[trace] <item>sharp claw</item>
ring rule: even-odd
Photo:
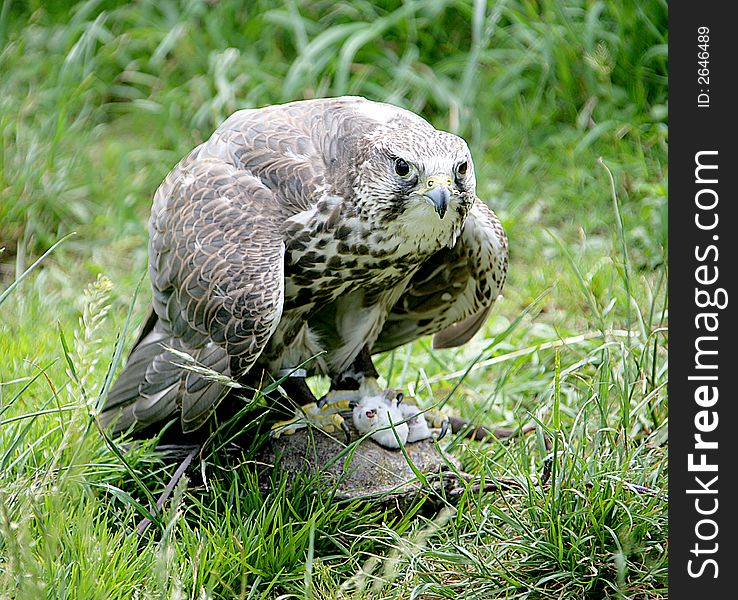
[[[395,398],[396,401],[398,405],[404,400],[404,393],[402,392],[398,392]]]
[[[359,401],[357,400],[352,400],[348,402],[348,407],[353,410],[357,405],[358,407]]]
[[[328,394],[324,394],[321,398],[317,400],[316,404],[318,408],[322,408],[327,403],[328,399]]]
[[[340,424],[340,426],[344,433],[346,438],[346,443],[347,445],[351,443],[351,439],[352,437],[351,432],[346,422],[342,420]]]
[[[444,438],[449,428],[449,421],[448,419],[444,419],[441,425],[441,430],[438,435],[437,440],[440,440]]]

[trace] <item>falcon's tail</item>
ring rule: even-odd
[[[141,385],[151,373],[152,368],[157,364],[163,366],[167,364],[161,359],[167,352],[164,347],[171,345],[171,336],[164,332],[154,312],[151,310],[124,368],[110,389],[100,416],[101,424],[105,427],[113,423],[113,431],[122,432],[139,421],[133,411],[141,397]],[[170,407],[173,411],[179,379],[179,369],[162,369],[158,382],[164,391],[168,390],[173,398],[159,397],[157,403],[163,411]]]
[[[195,349],[189,347],[185,340],[172,335],[166,323],[158,319],[152,309],[124,368],[110,390],[100,416],[102,426],[111,426],[116,433],[128,430],[132,426],[141,430],[179,414],[181,430],[186,433],[198,429],[208,418],[230,389],[221,382],[212,379],[213,372],[230,378],[231,373],[229,357],[225,349],[211,342]],[[187,362],[199,367],[189,370]]]

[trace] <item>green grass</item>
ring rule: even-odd
[[[0,598],[496,598],[661,598],[667,596],[667,412],[666,5],[662,2],[509,1],[307,2],[141,0],[137,2],[22,3],[5,0],[0,6],[0,283],[0,379]],[[404,514],[365,505],[338,503],[304,488],[288,491],[277,480],[269,494],[258,489],[249,453],[236,465],[214,452],[203,467],[206,480],[178,488],[159,519],[139,541],[135,526],[174,471],[146,445],[121,457],[117,440],[106,444],[92,418],[117,353],[128,350],[150,295],[145,281],[127,318],[146,265],[146,224],[152,193],[170,167],[233,110],[289,100],[346,93],[399,103],[468,139],[475,159],[479,194],[498,212],[511,240],[510,272],[503,296],[483,332],[460,350],[433,351],[427,339],[378,358],[378,369],[388,383],[412,390],[425,406],[438,401],[463,416],[508,427],[537,422],[542,433],[502,445],[446,440],[467,471],[487,478],[512,477],[522,488],[487,495],[468,491],[456,506],[431,515],[419,508]],[[16,286],[14,282],[54,243],[74,231]],[[553,457],[550,487],[535,484],[547,457]]]

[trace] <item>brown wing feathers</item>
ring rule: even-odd
[[[150,262],[154,305],[160,318],[152,333],[143,339],[132,354],[125,370],[111,390],[103,421],[117,420],[116,430],[125,429],[135,422],[146,425],[170,416],[180,406],[183,431],[190,431],[200,426],[227,392],[227,388],[196,373],[182,368],[183,359],[167,350],[167,346],[190,355],[200,364],[220,373],[230,374],[230,357],[237,357],[244,371],[258,358],[281,315],[284,246],[276,223],[275,204],[272,192],[250,174],[220,160],[210,158],[188,161],[173,181],[168,179],[157,194],[151,222]]]

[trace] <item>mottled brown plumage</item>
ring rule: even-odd
[[[187,353],[204,367],[240,380],[258,371],[276,375],[320,354],[309,366],[310,373],[330,376],[335,386],[356,387],[358,380],[375,375],[368,356],[433,333],[436,348],[462,345],[481,327],[504,282],[507,266],[507,239],[497,217],[476,196],[473,164],[465,141],[435,129],[415,114],[390,105],[349,97],[298,102],[235,113],[173,169],[156,192],[150,221],[149,272],[153,288],[153,310],[119,378],[111,390],[101,418],[118,430],[151,425],[179,414],[184,432],[199,429],[226,395],[228,387],[183,367],[177,352]]]

